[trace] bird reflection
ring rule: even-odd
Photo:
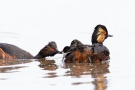
[[[52,71],[57,69],[59,67],[55,64],[55,60],[52,60],[42,59],[37,60],[40,62],[39,67],[45,69],[43,70],[48,70]]]
[[[11,70],[18,70],[16,69],[27,67],[25,66],[9,66],[11,65],[15,65],[20,64],[29,63],[33,61],[31,60],[25,60],[11,59],[1,59],[0,61],[0,69],[0,73],[9,73],[10,72],[11,73],[16,72]],[[1,66],[5,66],[3,67],[1,67]],[[1,78],[0,77],[0,79],[1,79]]]
[[[103,75],[111,72],[109,71],[108,67],[109,69],[109,63],[101,63],[94,66],[96,67],[93,69],[93,73],[91,73],[92,78],[94,78],[94,81],[92,82],[95,87],[95,89],[93,90],[104,90],[108,87],[107,86],[108,81],[106,76]]]
[[[50,78],[61,77],[58,75],[57,74],[56,70],[60,67],[64,69],[66,69],[66,71],[63,76],[67,77],[68,76],[79,78],[83,78],[81,77],[85,76],[83,77],[87,76],[91,78],[93,78],[93,80],[88,82],[75,82],[71,84],[73,85],[88,84],[93,84],[94,86],[94,90],[104,90],[108,87],[107,86],[108,81],[106,76],[104,76],[105,74],[110,73],[109,68],[108,70],[109,66],[109,62],[93,63],[62,63],[62,65],[57,65],[55,62],[55,60],[50,60],[42,59],[37,60],[40,62],[39,67],[42,68],[44,69],[42,70],[50,71],[54,71],[52,72],[47,72],[45,76],[43,77],[46,78]]]
[[[52,71],[54,71],[59,68],[58,67],[55,63],[55,60],[48,60],[44,58],[45,59],[41,59],[37,60],[41,63],[38,65],[40,68],[43,68],[43,70]],[[44,78],[54,78],[59,76],[55,75],[58,73],[55,72],[49,72],[45,74],[48,74],[43,77]]]
[[[109,68],[108,70],[109,64],[108,62],[104,63],[65,63],[63,64],[63,68],[67,69],[68,68],[71,70],[68,72],[67,73],[68,76],[70,73],[71,76],[80,77],[83,75],[88,75],[86,74],[90,75],[89,74],[94,78],[97,74],[104,74],[109,73]]]
[[[94,90],[105,90],[107,87],[107,83],[108,83],[107,79],[108,78],[103,75],[110,72],[108,68],[109,68],[109,62],[103,62],[101,63],[64,63],[63,68],[67,69],[68,67],[70,70],[66,72],[65,76],[70,76],[79,78],[83,76],[84,75],[90,75],[94,80],[91,82],[78,82],[72,83],[73,85],[86,84],[92,83],[95,87]]]
[[[0,59],[0,66],[3,66],[14,65],[18,64],[29,63],[33,61],[30,59],[24,59],[26,60],[20,59]]]

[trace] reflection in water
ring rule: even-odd
[[[109,68],[108,70],[109,64],[107,63],[92,63],[94,64],[88,63],[64,63],[64,64],[63,68],[68,69],[66,68],[70,68],[70,72],[69,70],[66,74],[66,76],[67,76],[71,75],[69,76],[81,77],[83,75],[91,75],[94,79],[96,75],[102,74],[109,73]]]
[[[107,87],[107,80],[105,76],[104,75],[104,74],[109,73],[109,68],[108,70],[109,64],[108,62],[103,62],[105,63],[73,63],[75,64],[71,63],[65,63],[63,67],[64,68],[70,68],[70,71],[67,71],[65,76],[70,76],[68,75],[80,78],[85,75],[91,75],[92,78],[94,78],[94,81],[90,82],[78,82],[72,83],[73,85],[88,84],[92,83],[95,87],[95,90],[105,90]]]
[[[12,59],[14,60],[9,59],[5,60],[7,59],[1,59],[0,62],[0,73],[10,73],[17,72],[18,69],[26,67],[27,66],[11,66],[9,65],[14,65],[28,63],[33,61],[31,60],[22,60]],[[0,76],[0,80],[7,80],[7,78],[1,78]],[[16,70],[16,71],[15,72],[15,70]]]
[[[27,59],[29,60],[17,59],[0,59],[0,66],[2,66],[13,65],[26,63],[32,62],[32,60]]]
[[[106,74],[110,72],[108,68],[109,68],[109,62],[105,62],[103,63],[63,63],[61,67],[60,65],[60,67],[67,70],[64,74],[63,76],[69,76],[79,78],[86,77],[84,76],[90,77],[88,76],[92,77],[93,81],[87,82],[75,82],[71,84],[73,85],[88,84],[92,84],[96,87],[95,88],[94,90],[105,90],[107,88],[107,84],[108,82],[107,77],[104,76],[104,74]],[[54,71],[57,69],[58,69],[59,66],[57,64],[56,65],[54,60],[48,60],[42,59],[38,61],[40,62],[39,67],[43,68],[43,70]],[[47,73],[48,76],[43,77],[46,78],[50,78],[61,77],[57,75],[56,76],[57,72],[51,72]]]
[[[67,71],[65,76],[72,76],[80,78],[85,75],[91,75],[92,78],[94,78],[94,81],[90,82],[76,82],[72,84],[75,85],[86,84],[93,83],[94,87],[95,85],[95,90],[105,90],[107,87],[107,77],[104,76],[104,74],[109,73],[109,68],[108,70],[109,64],[108,62],[103,62],[105,63],[92,63],[94,64],[88,63],[73,63],[75,64],[71,63],[65,63],[63,67],[64,68],[70,68],[70,71]]]
[[[11,66],[9,67],[9,65],[13,65],[26,63],[33,62],[30,60],[22,60],[12,59],[14,60],[8,59],[7,60],[5,59],[6,60],[2,59],[0,61],[0,66],[4,66],[5,67],[0,67],[0,73],[6,73],[14,69],[17,69],[25,67],[23,66]],[[8,67],[6,67],[7,65]]]
[[[95,90],[105,90],[107,87],[107,80],[105,76],[103,75],[98,75],[94,78],[96,78],[93,82],[93,83],[95,86]]]
[[[107,87],[107,83],[108,83],[107,79],[108,78],[103,75],[110,72],[108,68],[109,67],[109,63],[101,63],[94,66],[96,67],[93,69],[93,73],[91,74],[92,76],[92,78],[94,78],[93,84],[95,85],[95,90],[105,90]]]
[[[39,67],[42,68],[44,69],[42,70],[54,71],[59,67],[56,65],[54,60],[50,60],[42,59],[37,60],[40,62]],[[55,72],[51,72],[47,73],[48,76],[43,77],[45,78],[53,78],[58,77]]]
[[[7,73],[16,72],[14,71],[10,71],[12,70],[16,70],[17,69],[27,67],[25,66],[16,66],[12,67],[0,67],[0,73]]]
[[[58,67],[55,63],[55,61],[53,60],[40,59],[38,61],[40,62],[39,67],[45,69],[43,70],[48,70],[52,71],[57,69]]]

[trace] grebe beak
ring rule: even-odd
[[[58,54],[63,54],[63,51],[58,51]]]
[[[108,34],[108,37],[113,37],[113,35]]]

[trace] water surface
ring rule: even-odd
[[[53,88],[51,87],[54,86],[58,88],[60,86],[71,86],[67,88],[75,87],[75,88],[83,86],[82,87],[88,87],[92,89],[99,90],[105,90],[108,86],[108,79],[106,75],[106,74],[110,73],[109,68],[109,62],[100,63],[89,64],[91,63],[75,63],[77,64],[69,63],[58,63],[54,61],[56,60],[47,60],[43,59],[41,60],[1,60],[0,65],[1,65],[0,70],[1,76],[0,81],[1,79],[1,88],[6,89],[7,89],[10,87],[14,87],[14,89],[19,88],[17,89],[21,88],[18,86],[22,86],[20,87],[25,88],[31,88],[38,87],[42,88],[47,87]],[[5,87],[5,85],[8,85],[8,87]],[[25,85],[28,87],[24,87]],[[33,85],[34,83],[34,87]]]

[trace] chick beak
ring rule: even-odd
[[[63,54],[63,51],[57,51],[58,54]]]

